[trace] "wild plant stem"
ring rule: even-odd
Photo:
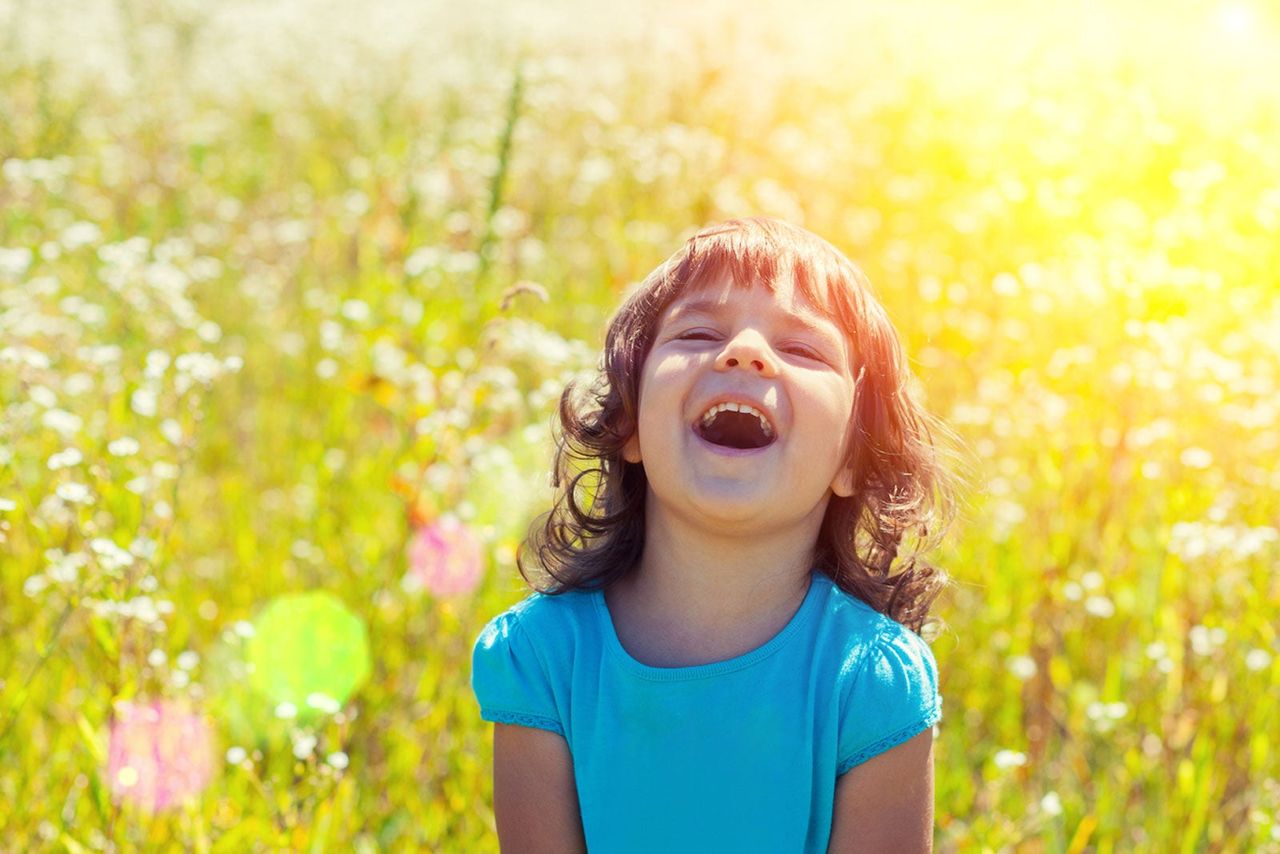
[[[509,169],[514,131],[520,116],[523,84],[523,55],[516,62],[514,77],[507,104],[507,116],[499,142],[498,165],[490,185],[490,198],[485,220],[484,232],[478,246],[479,266],[476,281],[476,290],[480,289],[487,277],[491,261],[491,251],[494,234],[493,221],[502,204],[507,174]]]

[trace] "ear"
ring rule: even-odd
[[[853,471],[851,465],[845,464],[837,472],[831,483],[830,487],[832,491],[836,496],[844,498],[850,497],[854,494],[853,479]]]
[[[837,497],[845,498],[850,497],[854,494],[854,464],[850,456],[849,451],[857,433],[857,421],[851,418],[840,452],[841,465],[833,477],[830,488]]]
[[[638,429],[633,427],[630,437],[624,445],[622,451],[624,460],[631,463],[640,463],[642,460],[638,433]]]

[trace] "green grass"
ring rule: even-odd
[[[546,16],[448,17],[407,6],[354,21],[289,6],[292,23],[165,1],[85,6],[108,22],[93,53],[65,33],[99,19],[0,3],[13,48],[0,53],[0,789],[0,837],[11,850],[130,850],[168,845],[199,850],[494,850],[489,738],[468,685],[471,645],[483,623],[526,593],[511,558],[527,522],[549,502],[550,418],[564,381],[594,364],[605,320],[626,290],[706,222],[755,212],[793,219],[833,241],[866,270],[903,335],[930,405],[964,436],[982,471],[938,560],[958,583],[934,608],[947,624],[934,643],[945,703],[936,752],[937,848],[947,851],[1280,851],[1280,642],[1277,638],[1280,460],[1280,101],[1273,90],[1280,21],[1261,7],[1017,11],[992,2],[959,10],[926,2],[800,18],[710,4],[687,10],[554,7]],[[329,590],[367,629],[371,673],[335,714],[283,719],[245,686],[240,626],[279,595]],[[217,768],[198,800],[156,816],[111,796],[106,762],[114,701],[185,697],[207,716]],[[462,517],[485,545],[486,573],[474,593],[443,599],[402,584],[412,525],[446,510]],[[136,557],[117,567],[105,540]]]

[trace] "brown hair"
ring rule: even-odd
[[[537,518],[517,552],[517,564],[524,579],[545,595],[606,587],[635,570],[644,548],[647,479],[643,464],[625,461],[622,450],[637,423],[640,376],[663,312],[681,293],[729,273],[736,287],[746,288],[757,282],[772,290],[785,277],[815,306],[825,306],[852,344],[858,389],[853,415],[853,441],[847,464],[853,471],[853,496],[831,496],[815,547],[815,565],[843,590],[919,633],[933,601],[950,580],[945,572],[918,559],[919,553],[937,541],[953,515],[956,477],[942,465],[934,433],[956,442],[954,435],[919,405],[907,361],[895,330],[862,271],[831,244],[805,229],[774,219],[756,217],[730,221],[700,230],[641,283],[610,319],[600,368],[584,400],[578,383],[570,383],[561,396],[552,485],[558,489],[554,508]],[[526,573],[527,549],[553,581],[539,588]],[[907,533],[915,534],[916,548],[900,556],[900,548]],[[896,559],[901,571],[888,574]]]

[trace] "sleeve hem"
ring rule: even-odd
[[[876,755],[902,743],[937,723],[941,717],[941,709],[939,703],[931,712],[907,725],[856,751],[847,758],[839,762],[837,768],[837,777],[841,776],[853,767],[866,761]]]
[[[563,728],[559,721],[554,718],[542,715],[494,710],[482,710],[481,719],[496,723],[512,724],[549,730],[563,737],[564,733]]]

